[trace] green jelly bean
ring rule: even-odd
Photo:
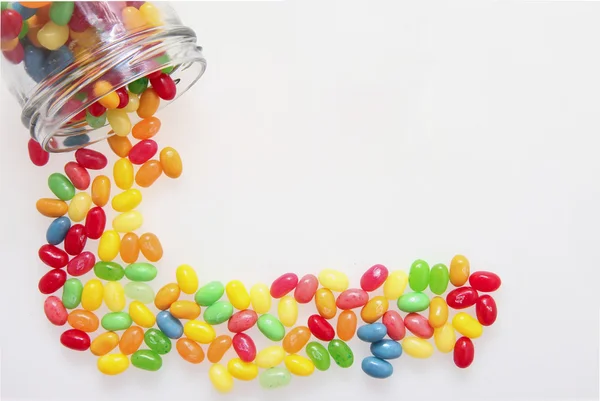
[[[418,292],[423,291],[427,288],[429,284],[429,280],[430,270],[429,266],[426,261],[420,260],[416,260],[412,265],[409,272],[409,276],[408,280],[410,288],[414,291]]]
[[[154,59],[156,63],[160,64],[164,64],[169,62],[171,60],[168,54],[164,53],[163,54],[159,56]]]
[[[148,80],[146,77],[142,77],[132,82],[128,85],[128,90],[133,93],[138,94],[140,94],[144,92],[148,86]]]
[[[125,273],[124,269],[118,263],[112,262],[105,262],[101,261],[96,263],[94,267],[94,272],[97,277],[109,281],[116,281],[120,280],[124,277]]]
[[[50,19],[57,25],[62,26],[67,25],[70,20],[74,10],[74,2],[70,1],[54,1],[51,6],[49,12]]]
[[[125,270],[125,275],[129,280],[133,281],[144,282],[153,280],[157,275],[157,268],[153,265],[149,263],[140,262],[138,263],[133,263],[127,266]]]
[[[257,321],[257,325],[259,330],[269,339],[273,341],[279,341],[283,339],[285,335],[285,329],[283,325],[276,317],[272,315],[267,313],[260,316]]]
[[[354,356],[352,351],[348,345],[344,341],[337,339],[329,341],[328,348],[329,353],[338,366],[345,368],[352,366],[354,360]]]
[[[210,282],[199,289],[198,290],[195,295],[195,302],[202,306],[209,306],[213,304],[217,301],[223,296],[224,292],[224,287],[222,283],[217,281],[212,281],[214,282]]]
[[[176,67],[172,66],[169,66],[164,68],[160,71],[166,74],[170,74],[174,69]]]
[[[306,353],[313,363],[317,369],[321,371],[325,371],[329,369],[331,363],[329,354],[326,348],[322,344],[313,341],[307,344],[305,349]]]
[[[227,301],[217,301],[206,309],[205,309],[203,317],[206,323],[213,325],[220,324],[228,320],[232,316],[233,312],[233,307],[231,303]]]
[[[411,313],[414,312],[418,312],[426,310],[429,306],[430,301],[427,295],[421,292],[411,292],[403,295],[398,299],[397,304],[398,308],[402,311]]]
[[[161,331],[153,328],[149,328],[146,332],[144,336],[144,341],[148,347],[157,353],[163,355],[168,353],[171,351],[172,345],[171,340]]]
[[[48,181],[48,186],[55,196],[64,201],[70,200],[74,197],[75,193],[75,188],[68,178],[64,175],[60,173],[54,173],[49,176]]]
[[[88,112],[90,111],[86,111],[86,120],[89,125],[93,128],[99,128],[103,127],[106,123],[106,113],[104,113],[100,116],[99,117],[95,117]]]
[[[430,277],[430,284],[429,282],[430,289],[433,293],[439,295],[443,294],[446,290],[448,286],[449,280],[449,272],[447,267],[443,264],[436,264],[431,268]]]
[[[0,3],[1,5],[0,10],[2,10],[2,11],[6,9],[7,9],[11,8],[9,6],[9,2],[3,1]]]
[[[262,372],[259,377],[259,382],[262,388],[267,389],[273,389],[286,386],[290,383],[292,378],[290,372],[286,369],[282,367],[272,367]]]
[[[125,312],[111,312],[106,314],[102,318],[101,323],[102,327],[108,331],[112,331],[125,330],[131,326],[132,320],[129,314]]]
[[[124,290],[127,297],[131,299],[136,300],[145,304],[153,303],[155,296],[154,291],[148,284],[140,282],[129,282],[124,286]]]
[[[23,39],[27,34],[29,30],[29,24],[27,21],[23,21],[21,30],[18,36],[19,39]]]
[[[62,301],[65,308],[70,309],[74,309],[80,304],[83,290],[83,285],[79,279],[75,278],[71,278],[65,281],[63,286]]]
[[[87,94],[84,92],[79,92],[74,95],[74,97],[75,99],[80,101],[82,102],[86,100],[87,98]]]
[[[131,361],[132,365],[138,368],[150,371],[155,371],[159,370],[162,366],[162,359],[160,355],[156,352],[152,350],[139,350],[133,353],[131,357]]]

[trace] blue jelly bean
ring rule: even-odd
[[[53,51],[47,56],[44,69],[47,74],[50,74],[55,71],[60,71],[65,69],[74,62],[74,57],[72,53],[67,46],[63,46]]]
[[[27,46],[24,50],[24,59],[25,69],[28,74],[34,81],[39,82],[43,80],[47,75],[47,74],[44,68],[46,61],[46,56],[45,52],[41,49],[34,46]]]
[[[362,325],[357,331],[357,335],[362,341],[369,342],[375,342],[383,339],[387,333],[387,329],[384,324],[380,323],[371,323],[373,324]]]
[[[371,344],[370,349],[371,353],[376,357],[383,359],[394,359],[399,358],[402,354],[402,349],[401,345],[397,341],[384,339]]]
[[[181,322],[176,318],[168,311],[162,311],[157,314],[156,319],[157,324],[160,330],[168,337],[172,339],[176,339],[180,338],[183,334],[183,326]]]
[[[47,230],[46,235],[46,239],[49,244],[56,245],[60,244],[64,239],[67,233],[71,226],[70,218],[63,216],[52,221]]]
[[[36,13],[37,9],[35,8],[28,8],[23,6],[19,3],[17,2],[13,2],[11,6],[12,9],[18,12],[21,16],[23,20],[26,20],[32,17]]]
[[[382,359],[370,356],[363,359],[361,366],[362,370],[368,375],[374,378],[384,379],[390,377],[393,373],[393,366],[388,362]]]
[[[81,134],[79,135],[71,136],[65,139],[63,143],[65,147],[66,146],[69,147],[85,145],[85,144],[89,143],[90,139],[90,137],[86,134]]]

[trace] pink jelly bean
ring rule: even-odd
[[[284,296],[290,292],[295,289],[298,283],[298,276],[293,273],[286,273],[274,280],[270,288],[270,293],[273,298],[280,298]]]
[[[429,323],[428,319],[422,315],[415,313],[409,313],[404,319],[404,324],[406,328],[410,331],[416,336],[424,339],[428,339],[432,337],[434,333],[434,330]]]
[[[88,171],[84,167],[80,165],[76,162],[68,162],[64,168],[65,173],[69,179],[76,188],[80,190],[85,190],[89,187],[91,179]]]
[[[361,288],[365,291],[371,292],[375,290],[380,287],[384,283],[388,276],[388,269],[384,266],[380,264],[377,264],[368,269],[362,276],[360,282]]]
[[[352,309],[362,307],[368,302],[369,296],[367,292],[361,289],[349,289],[342,292],[338,297],[336,301],[336,306],[341,309],[344,310]]]
[[[74,276],[80,276],[85,274],[90,271],[94,266],[95,262],[95,258],[94,254],[88,251],[85,251],[70,260],[67,266],[67,271],[69,275]]]
[[[44,303],[44,312],[47,318],[51,323],[55,325],[60,326],[64,325],[67,321],[68,317],[68,313],[62,302],[58,297],[54,296],[49,296]]]
[[[252,310],[246,309],[248,310],[242,310],[233,314],[230,318],[228,322],[228,331],[235,333],[239,333],[247,330],[254,326],[256,322],[258,317],[256,312]]]
[[[315,294],[319,284],[317,277],[311,274],[307,274],[300,279],[295,289],[294,296],[297,302],[303,304],[310,302],[313,298]]]
[[[387,330],[387,334],[392,340],[399,341],[405,337],[406,331],[405,325],[403,320],[400,314],[394,310],[390,310],[383,314],[382,322],[385,326]]]

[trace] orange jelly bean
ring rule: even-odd
[[[376,296],[369,301],[361,310],[361,316],[362,320],[366,323],[373,323],[383,316],[383,315],[388,309],[389,303],[386,297],[380,296]]]
[[[42,47],[42,46],[37,37],[38,32],[40,31],[43,26],[43,25],[32,26],[30,25],[29,29],[26,35],[29,40],[34,46],[39,48]],[[38,19],[35,15],[29,19],[28,22],[34,19]]]
[[[119,337],[116,333],[112,332],[105,332],[94,339],[91,344],[90,349],[92,353],[97,356],[101,356],[107,354],[119,345]]]
[[[157,134],[161,126],[161,123],[159,119],[155,117],[149,117],[151,118],[146,118],[139,122],[135,124],[132,130],[132,134],[134,138],[141,140],[148,139],[152,137]]]
[[[136,183],[141,187],[149,187],[159,178],[162,173],[162,168],[161,163],[157,160],[152,159],[147,161],[141,166],[136,174],[135,179]]]
[[[430,325],[434,328],[439,328],[443,326],[447,322],[448,318],[448,306],[446,302],[442,297],[436,296],[430,301],[429,312],[429,318],[428,318]]]
[[[139,239],[139,248],[144,256],[148,261],[155,262],[159,261],[163,255],[163,251],[162,246],[158,238],[155,234],[151,233],[144,233]]]
[[[138,108],[137,113],[140,118],[149,118],[153,116],[156,112],[160,104],[160,98],[156,92],[153,88],[149,88],[144,91],[140,97],[140,103]]]
[[[51,2],[32,2],[34,3],[38,3],[38,6],[32,8],[37,8],[36,14],[35,16],[37,17],[37,21],[40,25],[41,26],[45,25],[50,19],[50,14]],[[32,4],[30,3],[25,3],[25,2],[21,5],[28,4]]]
[[[60,217],[66,214],[68,210],[68,205],[64,201],[56,199],[46,198],[40,198],[36,203],[36,207],[39,212],[43,215],[49,217]]]
[[[319,314],[326,319],[331,319],[335,316],[337,312],[337,308],[335,298],[333,294],[330,289],[324,288],[320,288],[316,291],[315,298],[316,307]]]
[[[124,263],[135,263],[138,258],[140,249],[138,236],[132,232],[128,232],[122,237],[120,245],[120,256]]]
[[[20,5],[27,8],[41,8],[51,4],[51,2],[31,2],[26,1],[22,2],[19,2]]]
[[[110,197],[111,184],[110,179],[104,175],[100,175],[95,177],[92,183],[91,190],[92,196],[92,200],[95,205],[101,207],[105,206],[108,202]]]
[[[459,287],[464,285],[467,281],[469,277],[470,273],[470,264],[468,260],[465,256],[461,255],[455,255],[451,261],[449,273],[450,281],[454,286]]]
[[[205,356],[204,352],[200,345],[194,341],[187,338],[183,337],[178,339],[176,343],[176,348],[180,356],[185,360],[191,363],[196,364],[200,363],[204,360]]]
[[[218,363],[222,358],[227,351],[232,345],[232,340],[230,336],[226,335],[222,335],[215,338],[210,345],[207,351],[207,356],[208,360],[212,363]]]
[[[165,147],[160,153],[160,162],[163,170],[165,174],[170,178],[177,178],[181,175],[182,171],[182,162],[179,153],[175,149],[170,147]]]
[[[119,348],[122,354],[129,355],[133,353],[138,350],[144,340],[144,331],[141,327],[137,326],[131,326],[123,333],[121,338],[119,342]]]
[[[350,310],[345,310],[339,315],[337,323],[337,335],[340,339],[344,341],[348,341],[352,339],[355,334],[357,326],[357,317],[354,311]]]
[[[180,300],[172,303],[170,307],[170,312],[175,318],[182,319],[188,319],[190,320],[195,319],[199,316],[201,312],[201,308],[196,302],[187,300]]]
[[[77,309],[70,312],[68,316],[68,320],[69,325],[75,329],[81,330],[85,332],[93,332],[97,330],[99,326],[99,320],[97,316],[93,313],[86,310],[81,309]]]
[[[127,157],[132,147],[131,141],[125,136],[111,135],[107,140],[112,151],[118,156],[122,158]],[[113,132],[111,131],[109,134]]]
[[[283,340],[282,346],[286,352],[291,354],[299,352],[304,347],[311,337],[311,333],[308,327],[302,326],[298,326],[293,329],[287,333]]]
[[[173,303],[178,300],[181,291],[177,283],[169,283],[161,288],[156,295],[154,303],[157,308],[161,310],[165,310],[170,308]]]

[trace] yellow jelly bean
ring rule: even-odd
[[[417,337],[410,336],[404,338],[402,342],[402,349],[406,354],[415,358],[422,358],[420,359],[428,358],[433,355],[434,350],[433,346],[425,340]]]
[[[452,258],[450,265],[449,274],[450,283],[457,287],[463,286],[467,281],[470,274],[470,264],[468,260],[465,256],[461,255],[457,255]]]
[[[134,323],[142,327],[149,328],[153,327],[156,321],[155,315],[152,312],[146,305],[139,301],[132,301],[129,306],[129,314]]]
[[[127,212],[122,213],[115,217],[112,224],[114,230],[124,233],[134,231],[142,226],[143,222],[143,216],[138,210],[132,210]]]
[[[196,292],[198,288],[199,283],[197,275],[194,269],[190,265],[183,264],[178,267],[176,271],[176,280],[178,285],[182,292],[188,294],[192,294]]]
[[[455,315],[452,321],[453,327],[461,334],[472,339],[477,338],[481,336],[483,332],[483,326],[479,322],[479,321],[468,314],[464,312],[460,312]]]
[[[270,311],[272,298],[271,297],[269,288],[266,284],[262,283],[257,283],[251,287],[250,292],[250,296],[252,308],[256,313],[261,314],[267,313]]]
[[[133,166],[131,162],[128,158],[121,158],[114,164],[113,169],[113,175],[116,186],[121,189],[124,190],[130,189],[133,184],[134,180],[134,170]]]
[[[447,322],[448,316],[448,306],[443,298],[436,296],[430,301],[429,312],[429,321],[430,325],[434,328],[438,328],[443,326]]]
[[[112,85],[107,81],[99,81],[95,83],[93,90],[93,94],[98,97],[102,96],[99,100],[100,104],[108,109],[115,109],[119,106],[120,100],[118,94],[114,91]]]
[[[407,273],[401,270],[391,271],[384,283],[383,288],[384,296],[389,300],[396,300],[404,293],[408,280]]]
[[[128,91],[129,101],[128,103],[123,109],[125,112],[130,113],[137,111],[140,102],[139,97],[138,95]]]
[[[247,309],[250,305],[250,296],[247,291],[244,285],[241,281],[237,280],[233,280],[226,284],[226,293],[229,300],[234,307],[240,310]]]
[[[104,301],[106,305],[110,310],[114,312],[118,312],[122,311],[125,307],[126,302],[124,289],[122,285],[117,281],[110,281],[105,284],[104,289]]]
[[[365,323],[373,323],[383,316],[383,314],[387,311],[389,307],[389,303],[386,297],[382,296],[376,296],[369,300],[366,305],[362,308],[361,313],[361,317]]]
[[[214,340],[216,336],[216,332],[212,326],[205,322],[194,320],[190,320],[185,323],[184,328],[184,334],[189,338],[200,343],[205,344],[209,344]]]
[[[182,171],[182,162],[179,154],[174,148],[170,147],[166,147],[161,150],[159,157],[162,169],[166,176],[173,178],[177,178],[181,175]]]
[[[112,206],[115,211],[120,212],[126,212],[132,210],[140,204],[142,200],[142,195],[140,191],[136,189],[129,189],[113,197],[112,202]]]
[[[110,192],[111,186],[110,180],[107,176],[103,175],[98,175],[93,181],[91,186],[92,198],[93,203],[97,206],[101,207],[105,206],[108,202],[110,196]]]
[[[15,37],[15,38],[11,40],[3,41],[0,44],[0,49],[3,51],[8,51],[12,50],[16,47],[19,42],[19,38],[17,37]]]
[[[159,9],[149,2],[145,2],[139,9],[145,20],[148,24],[155,27],[162,25],[162,22]]]
[[[299,376],[307,376],[311,375],[314,371],[315,367],[313,362],[309,359],[299,355],[295,354],[291,354],[284,358],[284,362],[287,369],[293,374]]]
[[[334,296],[330,289],[326,288],[319,288],[315,294],[315,302],[317,310],[320,315],[326,319],[332,319],[337,314],[337,310],[336,301]]]
[[[266,369],[277,366],[282,363],[286,355],[286,353],[282,346],[277,345],[273,346],[270,346],[258,352],[255,359],[255,362],[258,367]]]
[[[77,32],[72,30],[70,32],[70,36],[72,40],[76,42],[81,48],[86,49],[92,48],[94,46],[99,43],[99,39],[96,33],[96,29],[93,27],[88,27],[85,31],[81,32]]]
[[[97,279],[90,279],[84,286],[82,291],[81,304],[83,308],[89,311],[94,311],[98,309],[102,305],[103,299],[104,288],[102,282]]]
[[[111,261],[118,255],[120,246],[120,236],[116,231],[112,230],[108,230],[103,233],[99,241],[98,248],[98,257],[103,261]]]
[[[143,14],[136,8],[131,6],[123,8],[122,13],[122,19],[125,26],[128,30],[131,30],[139,28],[145,25],[146,21]]]
[[[228,362],[227,367],[228,372],[235,378],[239,380],[248,381],[255,379],[258,375],[258,369],[257,365],[251,362],[245,362],[238,358],[233,358]]]
[[[122,109],[113,109],[107,111],[106,114],[107,120],[115,134],[123,137],[128,135],[131,131],[132,125],[129,117],[126,111]]]
[[[232,390],[234,383],[233,377],[228,371],[226,367],[220,364],[216,363],[211,366],[209,370],[209,378],[214,387],[221,393],[226,393]]]
[[[286,295],[280,299],[278,307],[278,313],[279,319],[284,326],[288,327],[292,327],[296,323],[298,316],[298,305],[294,297],[289,295]]]
[[[318,276],[319,281],[322,286],[336,292],[342,292],[348,289],[349,284],[349,280],[347,276],[342,272],[331,269],[323,269]]]
[[[102,356],[98,359],[97,366],[99,371],[105,374],[110,375],[114,375],[119,374],[125,371],[129,366],[129,360],[127,356],[119,353],[120,354],[110,354]]]
[[[454,348],[456,340],[455,332],[453,327],[451,323],[448,322],[438,328],[434,328],[434,339],[436,346],[440,352],[445,353],[451,352]]]
[[[49,21],[37,32],[37,38],[40,44],[44,47],[50,50],[56,50],[66,43],[69,38],[69,29],[68,25],[62,26],[58,25],[51,21]]]
[[[100,356],[106,355],[115,348],[116,348],[119,343],[119,337],[116,333],[112,332],[106,332],[99,335],[91,342],[90,349],[93,355]]]
[[[162,287],[157,293],[155,298],[154,303],[157,308],[161,310],[165,310],[170,308],[171,304],[175,302],[179,297],[181,292],[178,284],[173,283],[169,283]]]
[[[86,192],[79,192],[70,200],[68,211],[68,215],[71,220],[75,222],[80,222],[84,220],[92,204],[92,199],[90,195]]]
[[[193,301],[185,300],[177,301],[171,304],[170,308],[170,312],[175,318],[182,319],[195,319],[200,316],[201,310],[199,305]]]

